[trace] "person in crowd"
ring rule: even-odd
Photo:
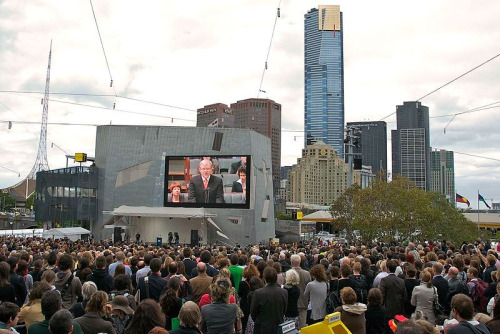
[[[140,269],[135,273],[136,283],[138,284],[140,279],[143,277],[147,276],[150,271],[151,271],[150,266],[150,262],[152,261],[153,257],[153,255],[148,253],[144,257],[144,267]]]
[[[49,328],[48,330],[50,320],[57,311],[61,310],[62,306],[61,296],[59,292],[54,290],[45,292],[42,296],[41,301],[41,309],[45,319],[43,321],[34,323],[28,327],[28,334],[50,334]],[[74,321],[72,322],[73,328],[73,334],[83,334],[82,330],[79,324]]]
[[[62,303],[64,308],[69,310],[78,300],[80,298],[82,298],[82,286],[80,281],[78,277],[74,277],[76,276],[71,271],[74,262],[70,254],[64,254],[59,258],[58,263],[59,272],[56,274],[56,278],[54,284],[57,290],[61,293]]]
[[[350,277],[352,273],[352,271],[351,267],[349,263],[343,263],[340,267],[340,272],[341,276],[338,282],[338,290],[340,291],[345,287],[351,287],[354,291],[355,289],[355,283]]]
[[[110,293],[113,287],[113,277],[109,275],[106,266],[106,260],[105,256],[100,256],[95,260],[96,269],[94,269],[91,275],[87,276],[87,281],[91,281],[95,283],[98,289],[107,292],[105,293]]]
[[[385,320],[385,314],[386,310],[382,305],[382,294],[378,288],[371,288],[368,293],[367,301],[368,301],[367,309],[365,313],[366,323],[366,334],[378,334],[387,332],[387,326]]]
[[[342,305],[335,309],[335,312],[340,312],[341,320],[343,323],[349,330],[353,334],[362,334],[366,333],[366,323],[365,314],[367,307],[365,304],[357,302],[357,296],[354,290],[350,287],[344,287],[340,292],[340,297],[342,301]]]
[[[243,272],[243,268],[239,267],[238,265],[238,261],[239,259],[237,254],[232,254],[230,257],[230,266],[228,266],[228,270],[230,271],[231,275],[232,278],[234,282],[234,286],[236,290],[236,293],[238,293],[240,283],[242,279]]]
[[[37,282],[41,280],[41,276],[43,272],[43,261],[42,259],[38,259],[33,262],[33,267],[32,271],[29,272],[33,279],[33,282]]]
[[[16,303],[16,292],[14,287],[11,283],[10,278],[10,265],[5,262],[0,262],[0,302],[7,302]]]
[[[424,316],[431,324],[435,324],[436,318],[433,309],[433,303],[437,296],[437,289],[432,285],[431,274],[428,270],[424,270],[420,276],[421,284],[413,289],[411,297],[411,304],[416,307],[415,312],[421,312]]]
[[[172,330],[172,319],[177,318],[179,313],[182,306],[182,300],[179,296],[181,281],[179,277],[171,277],[168,281],[167,290],[163,295],[160,300],[160,306],[165,317],[166,322],[164,327],[168,330]]]
[[[124,333],[128,334],[149,333],[153,328],[158,327],[164,327],[165,323],[165,318],[162,312],[158,303],[150,299],[146,299],[139,304],[129,324]]]
[[[445,327],[445,331],[449,334],[476,333],[481,334],[490,334],[491,332],[486,325],[474,319],[474,305],[470,297],[463,294],[457,294],[452,298],[451,303],[451,316],[456,320]]]
[[[54,271],[50,270],[45,270],[42,275],[40,280],[49,283],[51,286],[52,290],[56,290],[56,288],[54,284],[56,279],[56,275]]]
[[[189,183],[188,192],[188,202],[197,203],[225,203],[224,198],[223,185],[222,178],[212,175],[213,170],[211,161],[201,160],[199,166],[199,170],[200,174],[192,177]]]
[[[180,195],[181,193],[181,184],[178,182],[173,182],[173,183],[169,185],[170,196],[169,197],[169,202],[176,203],[181,203],[182,201],[182,199]]]
[[[446,304],[446,299],[449,289],[448,281],[442,276],[443,270],[443,265],[439,262],[435,262],[432,267],[433,273],[434,275],[432,279],[432,284],[437,290],[439,303],[444,309]]]
[[[371,268],[371,263],[369,258],[362,258],[360,261],[361,265],[361,269],[360,274],[364,275],[366,279],[366,281],[367,289],[371,288],[373,284],[374,278],[374,273],[372,269]]]
[[[18,275],[23,278],[23,280],[25,284],[26,291],[29,292],[33,286],[33,277],[29,274],[29,270],[27,261],[22,259],[18,262],[17,273]],[[27,298],[26,296],[26,300],[27,302]]]
[[[19,315],[19,322],[23,323],[24,322],[27,328],[35,322],[39,322],[44,320],[41,308],[41,299],[43,294],[47,291],[51,291],[51,286],[46,282],[35,282],[33,287],[30,292],[28,301],[21,309]]]
[[[288,295],[287,291],[283,289],[276,284],[277,280],[277,271],[272,267],[266,267],[264,270],[264,279],[266,286],[260,289],[254,291],[252,298],[250,309],[250,313],[254,323],[254,334],[272,333],[276,332],[279,324],[283,322],[288,302]],[[309,297],[309,291],[306,286],[305,296],[308,300]],[[326,276],[323,271],[323,277],[326,285]],[[318,275],[321,275],[318,270]]]
[[[250,304],[248,300],[248,294],[250,293],[251,289],[250,281],[252,277],[259,277],[259,272],[255,265],[251,264],[244,268],[242,275],[242,279],[239,285],[238,294],[240,301],[240,306],[242,311],[244,315],[241,320],[242,322],[242,327],[244,333],[247,326],[248,319],[250,312]]]
[[[285,317],[284,321],[294,321],[296,328],[299,328],[299,321],[297,303],[300,296],[300,290],[298,286],[300,278],[298,273],[294,270],[290,270],[286,272],[286,281],[283,287],[287,292],[288,297],[287,306],[285,313]]]
[[[296,271],[299,275],[300,279],[299,280],[299,284],[300,294],[297,306],[299,314],[299,324],[300,328],[306,326],[307,314],[307,308],[308,304],[307,299],[305,296],[305,291],[307,284],[311,281],[311,277],[309,272],[301,268],[301,257],[297,254],[293,254],[291,257],[291,263],[292,269]]]
[[[395,271],[397,267],[397,261],[393,260],[388,260],[386,264],[388,275],[380,280],[380,289],[383,296],[384,306],[386,309],[386,320],[388,321],[394,318],[395,315],[404,313],[404,304],[407,297],[405,283],[404,285],[404,280],[400,278],[395,275]]]
[[[354,283],[354,289],[357,295],[357,301],[361,303],[366,304],[367,302],[367,297],[368,289],[369,285],[367,284],[367,280],[365,276],[361,273],[361,263],[359,262],[355,262],[353,266],[353,274],[349,275],[349,277]]]
[[[380,262],[380,270],[375,277],[373,284],[374,289],[375,288],[379,288],[380,283],[382,278],[383,278],[389,275],[389,274],[387,271],[386,265],[387,261],[385,260],[384,260]]]
[[[486,326],[491,329],[494,333],[500,333],[500,301],[499,303],[497,299],[497,303],[494,304],[492,312],[492,319],[486,323]]]
[[[310,325],[323,320],[326,315],[326,299],[328,292],[328,284],[326,274],[323,266],[319,264],[313,266],[310,271],[310,275],[313,280],[307,284],[304,294],[306,299],[311,307],[310,315],[308,318],[308,324]]]
[[[118,251],[116,254],[116,261],[108,266],[108,274],[113,277],[115,277],[115,271],[117,266],[121,264],[122,265],[124,265],[125,269],[125,274],[129,276],[129,278],[132,274],[132,270],[129,266],[125,266],[124,263],[125,256],[123,251]]]
[[[136,301],[134,295],[132,295],[132,286],[130,277],[125,274],[114,277],[113,282],[113,289],[110,294],[113,296],[122,296],[126,297],[129,302],[129,306],[135,311],[136,307]]]
[[[329,270],[330,276],[329,288],[329,292],[337,291],[341,291],[337,288],[339,288],[339,281],[340,273],[340,269],[338,266],[332,265]]]
[[[200,261],[197,265],[197,276],[189,280],[193,290],[193,301],[197,304],[199,303],[202,296],[206,294],[210,293],[210,286],[212,282],[212,278],[206,274],[207,267],[205,263]]]
[[[232,334],[238,319],[238,309],[236,304],[230,304],[229,300],[231,293],[231,284],[228,278],[221,278],[211,285],[211,297],[212,303],[201,307],[201,329],[202,333],[211,334]]]
[[[247,157],[240,157],[240,161],[235,162],[231,164],[230,173],[231,174],[236,174],[239,169],[243,167],[244,168],[246,169],[247,161]]]
[[[0,306],[0,331],[7,333],[18,333],[13,327],[17,325],[18,321],[18,318],[20,310],[18,306],[14,303],[8,302],[3,302]]]
[[[18,263],[18,258],[13,256],[12,256],[7,259],[7,262],[10,266],[10,282],[15,290],[16,301],[14,302],[21,308],[26,299],[27,293],[26,286],[22,277],[16,274]]]
[[[261,280],[259,276],[256,276],[251,278],[249,282],[250,286],[250,291],[248,294],[247,299],[248,304],[249,302],[249,308],[251,305],[253,296],[255,291],[264,287],[264,283],[262,279]],[[246,326],[245,333],[246,334],[253,334],[254,332],[254,321],[251,315],[249,315]]]
[[[405,284],[406,292],[407,296],[412,296],[413,291],[415,287],[420,285],[420,280],[416,278],[416,269],[414,265],[412,264],[408,264],[408,266],[406,266],[404,282]],[[416,307],[411,304],[411,298],[407,298],[407,299],[404,306],[405,311],[405,315],[409,317],[410,316],[415,312]]]
[[[487,312],[490,316],[494,317],[494,309],[495,305],[499,303],[500,299],[500,283],[497,283],[495,296],[491,297],[491,298],[488,303],[487,308]]]
[[[185,247],[183,250],[183,254],[184,258],[182,261],[183,264],[185,269],[185,275],[188,280],[191,278],[191,272],[196,268],[197,264],[197,262],[192,259],[192,251],[189,247]]]
[[[112,313],[111,318],[113,322],[113,325],[115,329],[117,334],[123,334],[126,328],[130,322],[132,318],[134,311],[129,305],[129,301],[125,296],[121,295],[117,295],[112,299],[111,303]]]
[[[201,313],[199,307],[195,303],[191,301],[187,301],[181,308],[178,317],[180,322],[180,326],[176,329],[168,332],[171,334],[199,334],[198,326],[201,320]]]
[[[85,282],[82,287],[82,296],[83,300],[74,304],[69,311],[71,312],[74,318],[82,317],[85,313],[86,306],[92,295],[94,293],[98,291],[98,289],[95,283],[90,281],[89,282]]]
[[[115,334],[115,331],[112,322],[103,319],[111,317],[111,312],[107,307],[108,297],[107,293],[103,291],[97,291],[92,294],[85,308],[86,313],[82,316],[75,319],[75,320],[80,326],[85,334],[98,334],[100,333]]]
[[[209,263],[211,263],[212,255],[209,250],[203,250],[200,255],[200,262],[204,262],[207,266],[206,273],[208,276],[213,277],[217,275],[218,271],[214,266]],[[191,272],[191,278],[196,277],[197,273],[197,269],[193,268]]]
[[[161,294],[163,290],[167,284],[167,280],[163,279],[160,274],[161,264],[161,259],[155,258],[150,261],[150,267],[151,273],[149,276],[145,276],[141,277],[138,284],[138,288],[140,289],[140,300],[142,301],[146,299],[152,299],[158,302],[160,299]]]
[[[489,254],[486,256],[486,260],[487,268],[484,270],[483,275],[483,279],[486,283],[490,283],[492,282],[492,278],[491,273],[497,270],[496,265],[497,259],[494,254]]]
[[[51,318],[49,322],[49,330],[51,334],[69,334],[73,333],[73,319],[71,313],[65,309],[61,309],[54,314]]]

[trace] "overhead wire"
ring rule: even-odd
[[[439,87],[428,93],[416,100],[417,101],[419,101],[432,94],[463,77],[470,73],[486,64],[500,56],[500,53],[496,55],[487,60],[471,69],[451,80]],[[379,120],[381,121],[395,114],[397,112],[394,112],[386,116]]]
[[[268,68],[268,62],[271,49],[277,21],[280,16],[281,4],[281,0],[279,0],[277,11],[274,22],[270,41],[269,46],[267,52],[266,58],[263,71],[262,72],[257,98],[259,98],[261,92],[266,93],[268,93],[266,91],[262,90],[262,86],[265,74]]]

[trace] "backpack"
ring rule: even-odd
[[[484,292],[487,287],[488,287],[488,283],[487,283],[480,279],[476,280],[478,281],[473,281],[474,285],[473,301],[476,309],[481,312],[486,312],[486,308],[488,303],[488,298],[484,296]]]
[[[367,288],[366,279],[364,275],[352,275],[351,278],[353,281],[355,286],[354,291],[356,292],[357,298],[357,302],[363,303],[366,304],[367,302]]]
[[[342,302],[340,298],[338,290],[334,290],[327,294],[326,301],[326,308],[327,314],[330,314],[334,312],[337,307],[342,306]]]
[[[464,281],[460,281],[459,284],[459,288],[457,289],[458,293],[464,294],[470,297],[470,293],[469,289],[467,285]]]

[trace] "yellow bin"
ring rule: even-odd
[[[301,328],[300,333],[303,334],[333,334],[331,333],[338,334],[351,334],[351,333],[340,320],[340,312],[338,312],[327,315],[323,321],[306,327]]]

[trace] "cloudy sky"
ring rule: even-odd
[[[96,124],[125,124],[196,126],[196,108],[216,102],[229,104],[238,100],[257,96],[279,0],[244,0],[92,1],[109,65],[108,70],[89,1],[0,0],[0,187],[12,186],[29,173],[35,161],[38,145],[49,47],[52,39],[52,62],[47,142],[48,161],[51,168],[65,167],[65,153],[85,152],[94,156]],[[473,1],[336,1],[282,0],[262,89],[267,92],[259,97],[268,97],[282,104],[282,165],[294,164],[303,146],[303,22],[305,12],[321,4],[340,4],[344,19],[345,99],[345,121],[379,120],[395,111],[395,106],[405,101],[415,100],[500,53],[499,2],[495,0]],[[477,208],[477,190],[489,201],[500,202],[499,102],[488,109],[457,116],[448,126],[445,134],[443,129],[451,119],[451,115],[500,101],[500,56],[421,101],[430,108],[432,147],[455,151],[456,189]],[[395,127],[394,115],[386,119],[389,131]]]

